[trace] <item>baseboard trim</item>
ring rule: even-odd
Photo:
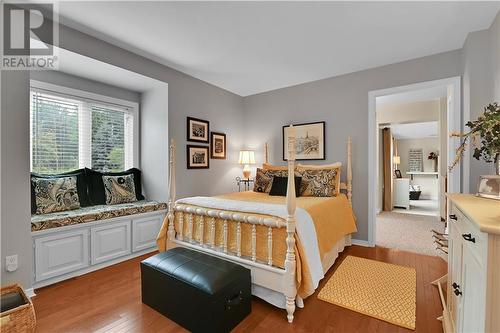
[[[35,294],[34,289],[35,288],[27,288],[29,289],[24,289],[24,291],[27,297],[32,298],[37,295]]]
[[[157,251],[157,247],[153,247],[142,250],[120,257],[104,262],[97,264],[88,266],[85,268],[71,272],[70,272],[44,280],[39,281],[34,283],[33,288],[37,289],[62,281],[75,277],[79,276],[117,264],[121,262],[126,261],[133,258]]]
[[[373,247],[368,241],[364,240],[352,239],[351,242],[354,246],[355,245],[366,247]]]

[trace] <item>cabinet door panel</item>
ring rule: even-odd
[[[88,244],[88,229],[81,230],[41,237],[35,239],[35,277],[36,281],[40,281],[84,268],[89,265]]]
[[[130,221],[119,222],[115,224],[92,228],[91,233],[92,259],[92,264],[96,264],[123,256],[131,253],[131,245]]]
[[[459,331],[460,318],[460,299],[453,292],[453,284],[461,286],[462,265],[463,245],[460,233],[455,223],[451,221],[449,230],[450,234],[449,241],[449,258],[448,262],[449,268],[448,289],[448,305],[451,318],[458,331]]]
[[[482,267],[468,248],[465,248],[463,257],[462,278],[462,309],[461,313],[462,319],[461,332],[484,332],[485,318],[485,307],[486,299],[485,288],[486,284],[484,272]]]
[[[150,248],[154,248],[156,245],[156,240],[163,221],[163,215],[158,216],[153,216],[145,218],[137,219],[133,220],[133,224],[132,249],[134,252]]]

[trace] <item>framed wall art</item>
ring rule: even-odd
[[[211,132],[210,145],[210,155],[212,159],[226,159],[226,134],[223,133]]]
[[[204,120],[191,117],[187,117],[187,141],[191,141],[203,143],[209,143],[209,121]]]
[[[296,142],[295,143],[295,160],[325,160],[325,121],[318,122],[301,124],[293,124],[295,131]],[[283,160],[287,160],[288,135],[289,125],[283,126],[282,137],[283,135]]]
[[[186,146],[187,156],[187,169],[209,169],[209,150],[208,146],[188,145]]]

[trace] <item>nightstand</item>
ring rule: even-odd
[[[239,192],[241,192],[243,186],[243,191],[248,191],[251,189],[251,185],[254,183],[254,179],[250,178],[246,178],[236,177],[236,180],[238,187]]]

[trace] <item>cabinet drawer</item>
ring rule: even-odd
[[[471,250],[472,255],[476,258],[480,265],[486,265],[487,253],[488,235],[480,231],[478,227],[466,217],[460,209],[454,205],[452,205],[451,210],[451,214],[455,215],[457,219],[452,221],[452,223],[455,223],[465,246]]]
[[[125,221],[108,225],[91,228],[91,256],[93,265],[123,256],[131,253],[131,241],[130,220]]]
[[[37,282],[84,268],[89,266],[88,229],[84,229],[75,231],[37,238],[35,240],[35,278]]]
[[[132,251],[135,252],[150,248],[154,248],[156,245],[156,240],[163,221],[163,214],[158,216],[159,215],[144,218],[136,219],[132,221],[133,228],[132,245]]]

